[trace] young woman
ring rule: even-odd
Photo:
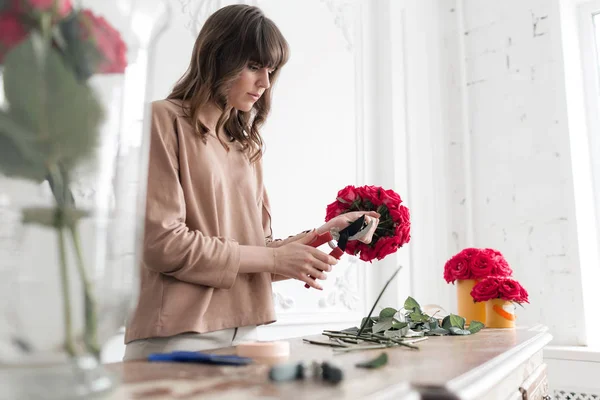
[[[272,240],[269,200],[263,182],[261,158],[263,143],[259,130],[271,107],[271,87],[289,56],[288,44],[277,27],[258,8],[245,5],[232,5],[220,9],[207,19],[196,41],[188,69],[167,99],[152,103],[151,140],[141,284],[137,308],[127,326],[125,360],[142,359],[151,353],[178,350],[201,350],[229,346],[243,340],[256,340],[256,325],[275,322],[271,285],[273,281],[292,278],[307,283],[314,289],[323,289],[319,283],[337,262],[335,258],[309,245],[319,234],[333,228],[341,230],[364,213],[343,214],[317,229],[281,240]],[[371,212],[365,215],[375,222],[361,241],[370,242],[379,214]]]

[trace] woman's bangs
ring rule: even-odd
[[[288,61],[289,53],[288,44],[277,28],[269,21],[265,20],[258,28],[255,37],[256,39],[253,47],[253,51],[250,55],[250,60],[259,64],[264,67],[273,68],[278,68],[282,66]]]

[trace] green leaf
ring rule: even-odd
[[[451,327],[457,327],[464,330],[465,320],[463,317],[454,314],[450,314],[444,318],[442,322],[442,326],[444,329],[448,329]]]
[[[395,337],[401,337],[406,335],[410,330],[408,324],[404,323],[399,323],[395,326],[393,326],[393,329],[384,331],[384,335],[392,335]]]
[[[68,171],[82,160],[90,157],[97,143],[99,134],[98,130],[103,117],[102,106],[91,88],[77,80],[75,74],[64,63],[57,51],[41,41],[33,32],[29,37],[7,54],[4,66],[4,86],[10,119],[24,130],[32,133],[33,137],[26,139],[32,154],[39,158],[34,162],[45,164],[62,164]]]
[[[443,336],[449,334],[449,330],[444,329],[439,327],[435,327],[437,328],[434,328],[425,333],[428,336]]]
[[[405,329],[397,330],[387,330],[384,332],[384,336],[388,338],[400,338],[408,331],[408,327],[405,327]]]
[[[466,320],[462,317],[457,315],[451,314],[450,318],[451,324],[454,327],[459,327],[460,329],[464,329]]]
[[[417,323],[424,322],[428,322],[430,317],[428,315],[424,314],[423,315],[420,311],[417,311],[410,313],[409,317],[411,321]]]
[[[393,323],[393,318],[389,318],[385,319],[380,319],[377,323],[373,325],[372,330],[373,333],[377,333],[383,331],[385,331],[391,328]]]
[[[17,142],[9,137],[6,133],[3,117],[6,116],[0,111],[0,173],[9,177],[22,178],[34,181],[39,183],[43,181],[47,173],[42,157],[33,157],[25,155],[29,150],[23,151],[23,147]]]
[[[413,310],[417,309],[419,310],[421,309],[419,303],[413,298],[409,296],[405,301],[404,306],[404,308],[408,310],[409,309]]]
[[[356,367],[374,369],[379,368],[387,364],[388,362],[388,358],[387,353],[381,353],[379,356],[371,360],[365,362],[359,363],[356,364]]]
[[[486,326],[482,323],[474,320],[470,322],[468,330],[472,333],[476,333],[480,331],[481,329],[485,327]]]
[[[433,318],[433,317],[429,319],[429,325],[431,330],[435,329],[439,327],[439,320],[437,318]]]
[[[370,318],[364,317],[361,321],[361,325],[359,326],[363,327],[364,325],[364,329],[368,329],[372,327],[376,321],[374,321],[374,318]]]
[[[450,327],[449,330],[451,335],[469,335],[472,333],[468,330],[462,329],[458,327]]]
[[[22,209],[22,221],[26,224],[36,224],[48,227],[55,228],[67,226],[71,226],[76,223],[79,219],[86,217],[89,214],[85,211],[76,209],[62,209],[52,208],[32,207]]]
[[[394,319],[392,323],[392,328],[399,329],[403,329],[403,328],[408,326],[408,323],[406,322],[401,322],[397,320]]]
[[[379,318],[384,319],[393,317],[397,312],[397,310],[393,308],[389,307],[382,309],[379,315]]]
[[[408,330],[406,334],[404,336],[408,338],[421,337],[422,337],[426,334],[424,332],[409,330]]]

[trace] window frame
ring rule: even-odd
[[[596,231],[600,233],[600,91],[600,0],[590,0],[586,1],[576,0],[579,48],[583,88],[585,121],[587,129],[587,136],[589,147],[590,166],[591,170],[596,220]],[[599,299],[598,294],[588,293],[584,289],[583,308],[591,308],[585,312],[586,322],[586,344],[590,347],[600,347],[600,339],[595,331],[596,323],[587,320],[591,317],[596,318],[594,309]],[[598,268],[598,265],[587,265],[583,258],[580,265],[583,280],[588,275],[583,269],[590,268]],[[588,276],[595,276],[593,273]]]

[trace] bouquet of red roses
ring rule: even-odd
[[[371,243],[367,244],[357,241],[349,241],[345,250],[347,254],[359,255],[361,260],[370,262],[374,259],[380,260],[396,251],[410,240],[410,216],[408,208],[402,205],[402,201],[399,195],[392,190],[388,190],[375,186],[365,186],[357,187],[349,185],[338,192],[336,200],[327,206],[325,222],[343,213],[358,211],[375,211],[381,215]]]
[[[466,248],[448,260],[445,265],[444,270],[444,279],[449,283],[453,283],[457,280],[480,279],[490,276],[499,276],[506,277],[511,276],[513,272],[504,257],[499,251],[488,248],[481,249],[475,248]]]
[[[518,281],[507,277],[491,276],[482,280],[473,287],[471,294],[475,302],[482,302],[493,299],[500,299],[514,302],[519,304],[524,302],[529,303],[528,298],[528,293],[521,285]]]

